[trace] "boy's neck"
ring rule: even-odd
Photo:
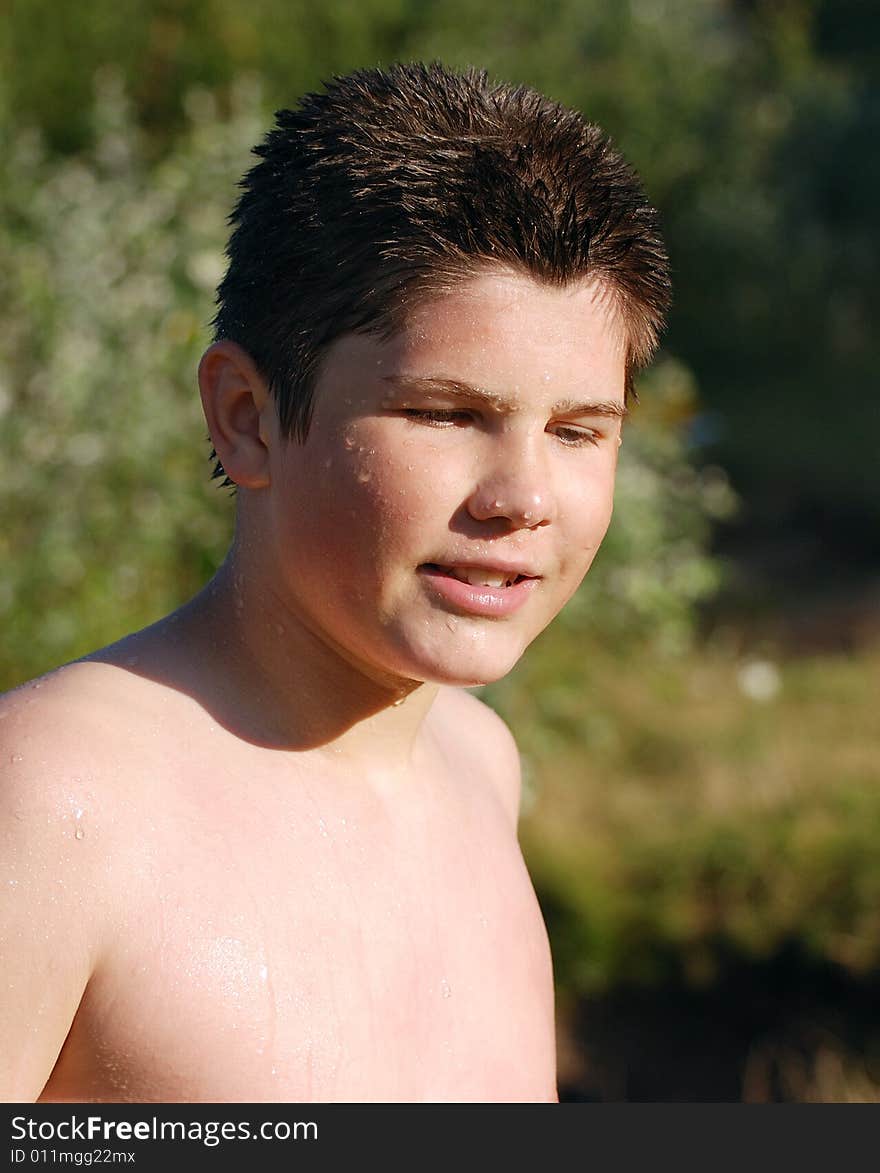
[[[189,662],[201,665],[199,676],[204,683],[207,708],[218,708],[225,716],[221,722],[242,738],[280,749],[325,752],[335,763],[372,774],[411,770],[421,728],[440,686],[390,677],[357,663],[316,634],[281,602],[276,593],[253,576],[239,573],[234,549],[208,585],[173,617],[175,638]]]

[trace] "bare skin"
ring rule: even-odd
[[[524,278],[492,273],[436,302],[396,339],[343,338],[325,361],[309,442],[291,446],[279,436],[273,404],[246,354],[223,342],[206,353],[199,378],[212,439],[239,492],[236,539],[225,564],[202,594],[162,622],[0,699],[0,941],[6,985],[0,1005],[0,1091],[5,1101],[539,1101],[556,1099],[552,969],[546,931],[517,843],[520,762],[505,724],[462,687],[501,677],[576,589],[608,527],[623,405],[623,357],[611,312],[593,289],[547,290]],[[487,616],[488,603],[445,595],[435,567],[510,565],[528,565],[534,580],[519,609]],[[430,378],[456,381],[454,402],[418,382]]]
[[[171,684],[111,663],[136,647],[145,672],[161,673],[164,644],[159,632],[107,654],[106,661],[76,665],[7,700],[5,711],[21,748],[22,788],[12,801],[29,850],[13,895],[27,921],[13,920],[11,975],[28,1016],[5,1031],[8,1058],[18,1061],[6,1094],[14,1100],[255,1101],[541,1100],[554,1097],[552,986],[547,939],[513,833],[515,764],[505,731],[466,694],[444,689],[424,724],[409,787],[369,784],[311,754],[270,749],[243,741]],[[34,754],[39,755],[44,783],[39,793],[26,793]],[[450,739],[446,724],[470,728],[466,740]],[[56,730],[50,746],[40,730],[50,718]],[[36,912],[42,939],[33,940]]]

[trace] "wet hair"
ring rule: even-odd
[[[637,175],[615,150],[604,132],[577,113],[526,87],[491,82],[485,72],[471,69],[458,73],[434,61],[358,71],[324,84],[324,92],[304,95],[297,108],[277,111],[275,126],[253,151],[260,159],[241,180],[242,193],[230,218],[229,265],[218,291],[214,338],[234,340],[252,356],[276,400],[282,432],[301,441],[307,436],[320,360],[335,339],[353,330],[392,336],[415,305],[491,267],[518,272],[556,287],[586,279],[598,281],[617,310],[626,341],[627,395],[632,394],[632,374],[652,358],[670,299],[669,265],[654,209],[648,204]],[[218,461],[214,476],[225,475]]]

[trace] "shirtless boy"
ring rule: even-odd
[[[237,486],[235,535],[227,558],[207,587],[172,616],[0,698],[0,931],[2,938],[0,1093],[6,1101],[539,1101],[556,1099],[552,969],[545,928],[516,840],[520,768],[514,741],[501,720],[465,689],[504,676],[579,586],[608,527],[621,429],[633,372],[651,357],[669,293],[665,253],[636,178],[594,127],[535,93],[421,64],[352,75],[280,115],[242,187],[212,344],[199,365],[199,386],[220,472]]]

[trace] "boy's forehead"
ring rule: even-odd
[[[379,396],[390,406],[415,393],[426,399],[468,395],[498,409],[515,410],[538,396],[580,403],[598,388],[603,402],[624,398],[626,349],[620,318],[612,299],[597,281],[555,287],[518,274],[490,271],[418,300],[393,334],[351,333],[338,338],[328,350],[318,383],[346,399]]]
[[[583,281],[560,288],[517,274],[488,272],[417,305],[407,317],[399,334],[389,340],[384,376],[405,374],[411,364],[418,372],[452,380],[469,369],[480,376],[475,384],[484,397],[502,399],[519,385],[533,387],[536,382],[550,383],[571,382],[581,370],[585,379],[600,369],[624,368],[627,353],[626,336],[614,299],[600,283]],[[474,379],[461,378],[473,387]],[[496,373],[502,382],[495,384]]]

